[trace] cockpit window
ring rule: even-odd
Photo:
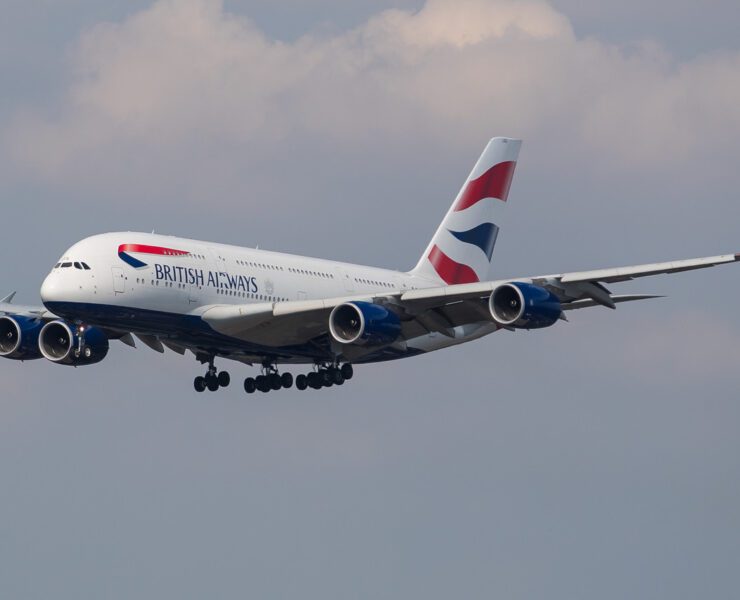
[[[61,268],[68,268],[72,267],[72,263],[70,262],[65,262],[61,264]]]
[[[57,263],[54,267],[54,269],[56,269],[60,267],[61,265],[61,263]]]
[[[81,266],[80,262],[74,262],[74,267],[79,270],[82,270],[82,264]]]
[[[81,264],[84,270],[91,270],[91,268],[86,264],[88,263],[82,262]]]

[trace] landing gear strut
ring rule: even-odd
[[[218,372],[214,364],[214,357],[210,357],[208,360],[208,370],[204,376],[199,376],[194,379],[194,388],[196,392],[202,392],[207,389],[213,393],[222,387],[228,387],[230,383],[230,374],[226,371]]]

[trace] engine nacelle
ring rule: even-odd
[[[329,318],[330,333],[335,340],[343,344],[353,344],[367,346],[378,346],[392,344],[401,334],[401,325],[398,316],[381,305],[359,301],[353,301],[336,306],[332,311]]]
[[[98,363],[104,359],[109,349],[109,342],[107,337],[101,330],[94,327],[78,327],[69,324],[64,321],[58,320],[46,324],[39,333],[38,346],[41,353],[45,358],[58,364],[80,366]]]
[[[0,357],[18,360],[30,360],[42,358],[38,345],[38,337],[43,325],[42,321],[29,317],[17,315],[0,317]]]
[[[494,289],[489,299],[489,310],[495,322],[503,326],[516,328],[531,329],[542,328],[551,326],[560,318],[562,311],[559,299],[547,289],[531,284],[513,282],[500,285]]]

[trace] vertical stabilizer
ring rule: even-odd
[[[450,285],[488,280],[494,247],[499,230],[500,220],[508,195],[522,140],[498,137],[490,140],[461,189],[420,260],[411,274]]]

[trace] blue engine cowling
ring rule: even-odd
[[[104,359],[109,349],[109,342],[107,337],[101,330],[94,327],[77,326],[58,320],[46,324],[39,333],[38,346],[43,357],[58,364],[80,366],[98,363]]]
[[[329,318],[330,333],[335,340],[343,344],[352,344],[370,346],[379,346],[393,343],[401,334],[401,325],[398,316],[383,306],[367,302],[353,301],[336,306],[332,311]]]
[[[43,325],[42,320],[19,315],[0,317],[0,357],[18,360],[30,360],[37,359],[42,357],[38,344],[38,338]]]
[[[492,293],[489,299],[489,309],[495,322],[506,327],[532,329],[548,327],[554,324],[560,318],[562,309],[559,299],[545,288],[530,284],[513,282],[500,285]]]

